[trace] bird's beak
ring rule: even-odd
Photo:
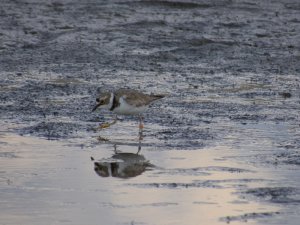
[[[99,102],[92,110],[93,113],[101,104]]]

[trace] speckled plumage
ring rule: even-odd
[[[154,101],[164,97],[164,95],[150,95],[131,89],[119,89],[119,90],[109,93],[104,93],[98,98],[97,99],[98,104],[94,107],[93,111],[97,109],[98,107],[103,108],[109,109],[117,114],[130,115],[140,114],[144,112],[150,104]]]

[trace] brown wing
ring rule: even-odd
[[[117,91],[116,90],[115,94],[117,98],[123,97],[126,101],[128,104],[137,106],[137,107],[150,104],[151,102],[161,98],[165,96],[159,95],[148,95],[135,90],[129,89],[121,89]]]

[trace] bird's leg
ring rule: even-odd
[[[116,115],[115,118],[113,121],[114,122],[108,123],[104,123],[99,125],[98,129],[103,129],[107,128],[116,123],[118,119]]]
[[[139,125],[139,129],[142,130],[144,128],[143,121],[143,117],[141,116],[139,116],[139,123],[140,121]]]
[[[105,123],[101,124],[96,128],[94,129],[95,131],[100,130],[107,128],[116,123],[118,119],[116,114],[114,121],[113,119],[113,122],[109,123]],[[110,140],[106,138],[101,136],[98,136],[98,141],[108,141]]]
[[[138,155],[141,150],[141,140],[139,140],[138,150],[136,154]]]
[[[139,117],[139,123],[140,121],[139,126],[139,139],[138,152],[136,154],[138,155],[141,150],[141,145],[143,137],[143,126],[142,121],[143,119],[141,115]]]
[[[143,127],[144,129],[143,122],[143,118],[140,114],[139,119],[139,123],[140,121],[139,126],[139,140],[142,140],[143,138]]]

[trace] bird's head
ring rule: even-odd
[[[96,99],[97,104],[96,105],[93,109],[92,111],[94,111],[98,108],[103,109],[109,109],[111,104],[111,93],[104,93],[100,95],[101,96]]]

